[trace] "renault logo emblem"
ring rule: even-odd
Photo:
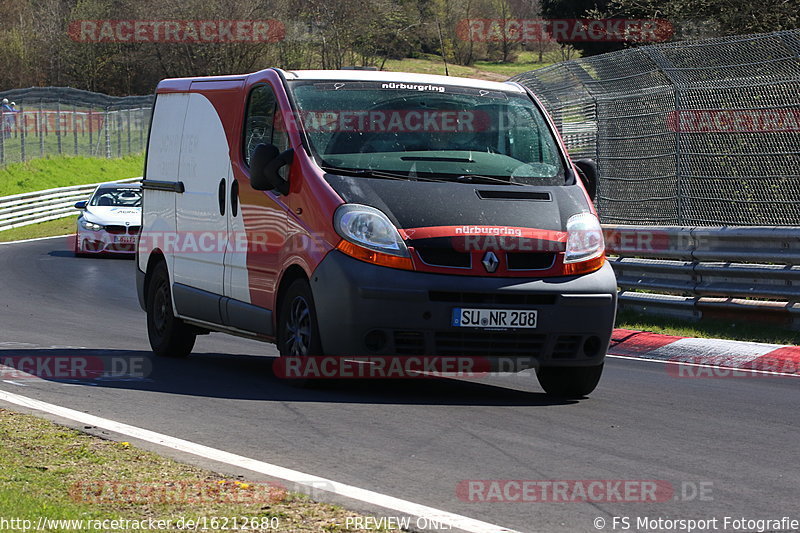
[[[489,250],[484,256],[482,260],[482,263],[485,268],[487,272],[491,273],[495,272],[499,264],[499,260],[495,253]]]

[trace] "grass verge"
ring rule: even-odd
[[[31,416],[0,409],[0,518],[30,520],[35,528],[41,517],[53,520],[83,520],[83,524],[51,523],[42,531],[129,531],[131,527],[95,527],[87,520],[169,520],[172,526],[140,529],[144,531],[182,531],[180,520],[208,525],[206,531],[245,529],[249,531],[334,532],[367,531],[347,527],[347,518],[359,516],[340,507],[316,503],[306,496],[289,493],[279,487],[240,481],[171,460],[122,442],[107,441]],[[384,529],[370,529],[370,531],[395,531]]]
[[[548,66],[561,59],[551,52],[546,54],[542,62],[538,62],[538,54],[528,51],[518,53],[517,59],[513,62],[505,63],[497,61],[477,61],[471,66],[448,64],[449,75],[454,76],[481,79],[493,81],[504,81],[513,76],[525,72]],[[445,69],[441,56],[433,54],[423,54],[419,58],[406,58],[399,60],[387,60],[383,68],[388,71],[409,72],[416,73],[445,75]]]
[[[0,168],[0,196],[4,196],[59,187],[110,181],[141,176],[144,162],[142,154],[111,159],[84,157],[59,157],[36,159],[22,163],[12,163]]]
[[[618,312],[616,323],[617,328],[645,331],[662,334],[687,337],[712,338],[791,345],[800,345],[800,332],[791,331],[775,325],[743,320],[738,321],[715,319],[704,319],[698,322],[694,322],[673,318],[645,315],[631,311],[622,311]]]
[[[72,216],[63,218],[16,228],[0,231],[0,242],[7,242],[44,237],[73,234],[76,230],[76,222],[77,210],[76,216]]]
[[[445,75],[445,68],[440,56],[435,56],[423,58],[406,58],[398,60],[394,59],[387,60],[383,67],[384,71],[407,72],[425,74]],[[505,81],[509,77],[503,74],[480,69],[476,67],[448,64],[448,71],[451,76],[490,80],[491,81]]]

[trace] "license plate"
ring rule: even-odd
[[[469,308],[454,308],[452,318],[452,325],[456,327],[495,328],[513,328],[532,329],[537,327],[538,312],[534,310],[487,309]]]
[[[135,244],[136,242],[136,236],[115,236],[114,241],[115,243],[120,244]]]

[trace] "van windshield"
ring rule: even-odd
[[[540,111],[527,95],[508,91],[495,91],[455,86],[390,82],[332,81],[289,81],[289,87],[297,108],[298,116],[295,121],[301,123],[308,137],[315,158],[323,168],[364,174],[387,173],[379,176],[456,180],[486,179],[491,182],[544,185],[562,185],[565,181],[564,167],[554,139]]]

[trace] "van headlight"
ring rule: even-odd
[[[343,239],[337,247],[341,251],[360,260],[393,268],[412,269],[412,265],[408,249],[397,229],[384,213],[373,207],[357,204],[344,204],[336,210],[334,217],[334,227],[336,231]]]
[[[94,223],[82,218],[81,223],[82,227],[88,230],[93,231],[99,231],[104,229],[104,226],[99,224]]]
[[[601,225],[597,217],[590,212],[573,215],[567,222],[567,231],[568,235],[564,259],[566,269],[572,274],[595,270],[602,265],[604,258],[604,239]],[[575,263],[591,262],[591,269],[578,267]]]

